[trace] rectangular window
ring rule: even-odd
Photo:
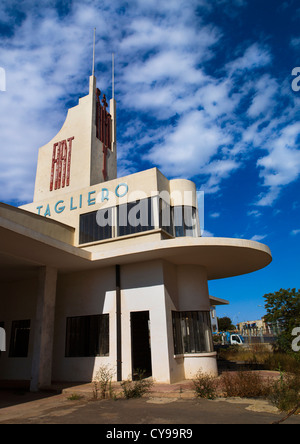
[[[109,239],[112,238],[112,208],[107,208],[109,209],[95,211],[90,213],[84,214],[80,216],[80,234],[79,243],[82,244]]]
[[[30,320],[23,320],[19,321],[13,321],[12,326],[10,342],[9,357],[27,357],[28,355],[29,340],[30,332]]]
[[[196,237],[197,229],[197,212],[196,208],[188,206],[174,206],[173,209],[174,228],[176,237],[183,237],[187,236],[192,237]]]
[[[171,235],[174,236],[173,212],[171,207],[169,203],[165,202],[162,198],[159,201],[159,226],[165,231]]]
[[[152,199],[150,198],[149,198],[134,202],[131,202],[124,204],[118,206],[118,235],[121,236],[133,234],[151,230],[154,229],[154,226],[152,214]]]
[[[109,314],[104,314],[102,315],[98,315],[75,317],[67,318],[66,335],[66,357],[84,357],[109,356]]]
[[[189,312],[172,312],[173,326],[174,348],[175,354],[212,352],[214,350],[212,338],[210,312],[194,311]]]

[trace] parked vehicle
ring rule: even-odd
[[[225,345],[242,345],[246,342],[245,341],[241,334],[227,332],[221,332],[222,340],[222,344]]]

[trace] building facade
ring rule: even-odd
[[[110,99],[109,110],[106,99],[96,87],[96,78],[91,76],[88,95],[80,99],[78,105],[70,109],[63,127],[53,139],[39,150],[35,189],[33,203],[17,208],[0,203],[0,265],[1,297],[0,326],[6,332],[7,346],[0,358],[0,380],[28,380],[33,391],[48,386],[54,381],[90,382],[101,365],[109,365],[114,369],[116,381],[135,377],[140,370],[158,382],[170,383],[194,377],[199,370],[212,374],[217,374],[216,354],[213,347],[210,306],[226,302],[209,296],[208,281],[252,272],[267,266],[272,260],[269,248],[259,243],[240,239],[212,238],[201,238],[196,187],[192,181],[180,179],[169,180],[155,168],[118,179],[117,172],[116,101]]]

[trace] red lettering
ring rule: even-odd
[[[68,139],[69,144],[68,155],[67,173],[67,177],[66,186],[69,186],[70,184],[70,173],[71,163],[72,147],[72,143],[74,139],[74,137],[72,137]]]
[[[74,137],[69,138],[69,139],[58,142],[53,145],[53,151],[51,171],[50,184],[50,191],[53,191],[53,187],[56,190],[70,185],[70,172],[71,164],[72,146],[72,142],[74,139]]]
[[[104,94],[102,101],[103,105],[101,105],[100,97],[101,93],[98,88],[96,91],[96,135],[98,139],[102,142],[103,146],[103,167],[102,172],[104,181],[108,180],[107,179],[107,165],[108,149],[111,150],[112,136],[112,128],[111,130],[112,123],[111,116],[106,109],[108,105]]]

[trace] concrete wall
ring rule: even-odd
[[[77,188],[72,191],[68,188],[61,190],[47,194],[48,197],[20,207],[27,211],[51,218],[76,229],[74,244],[79,246],[79,230],[80,214],[84,214],[102,209],[108,208],[146,198],[151,197],[160,196],[172,205],[185,205],[197,207],[197,198],[196,187],[194,183],[190,181],[181,179],[168,181],[156,167],[145,171],[91,186]],[[200,230],[197,226],[197,236],[200,236]],[[158,224],[158,212],[157,214],[157,226]]]
[[[38,287],[38,279],[21,280],[16,282],[1,283],[1,297],[5,299],[5,303],[1,303],[0,321],[5,323],[4,327],[6,332],[6,352],[1,353],[0,362],[0,380],[31,380],[31,373],[33,352],[34,340],[34,333]],[[12,321],[26,320],[31,319],[28,358],[19,358],[9,357],[9,349],[11,334]]]
[[[111,267],[104,269],[60,276],[58,283],[57,294],[53,366],[53,380],[58,381],[91,381],[93,377],[100,365],[107,364],[115,366],[116,362],[115,345],[116,341],[115,330],[115,267]],[[75,358],[65,357],[66,325],[67,317],[84,316],[110,313],[110,353],[108,357],[93,357]]]
[[[158,260],[133,264],[121,265],[122,335],[122,378],[126,379],[132,375],[131,332],[130,316],[131,312],[149,311],[152,369],[153,379],[160,382],[171,383],[193,377],[199,369],[216,374],[216,360],[214,354],[205,354],[174,356],[172,311],[209,310],[209,300],[205,269],[199,266],[175,265],[165,261]],[[55,315],[52,381],[90,382],[101,365],[108,364],[116,371],[116,283],[115,266],[108,268],[62,275],[58,276]],[[4,321],[8,340],[10,336],[11,321],[31,319],[31,328],[28,358],[8,358],[8,352],[2,353],[0,360],[0,379],[13,379],[30,380],[32,373],[32,366],[34,331],[38,287],[36,278],[25,281],[3,284],[3,294],[10,295],[5,306],[1,311],[0,321]],[[65,358],[66,330],[66,320],[70,317],[103,314],[110,314],[110,352],[108,357]]]
[[[164,264],[164,279],[166,298],[167,328],[168,330],[170,375],[171,383],[186,379],[193,379],[200,369],[202,372],[217,376],[217,368],[216,353],[200,353],[194,354],[174,355],[172,316],[172,311],[210,311],[210,304],[206,268],[194,265],[176,265],[166,262]]]
[[[121,268],[122,306],[123,368],[123,378],[127,378],[132,373],[131,358],[130,313],[140,311],[149,311],[150,319],[150,330],[151,350],[153,378],[161,382],[170,382],[170,375],[168,353],[167,319],[163,278],[163,261],[154,261],[137,264],[127,265]]]

